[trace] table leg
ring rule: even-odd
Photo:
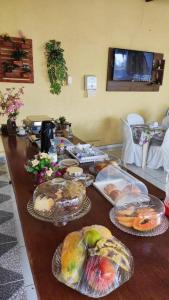
[[[149,142],[147,142],[143,144],[143,148],[142,151],[143,149],[142,154],[142,167],[143,169],[146,165],[147,156],[148,152]]]

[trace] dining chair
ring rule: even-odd
[[[168,115],[164,117],[161,123],[162,128],[166,129],[169,128],[169,115]]]
[[[153,169],[157,169],[161,167],[163,167],[166,172],[169,172],[169,127],[166,131],[163,141],[161,145],[161,146],[154,145],[150,145],[148,153],[147,162],[147,167]]]
[[[166,116],[169,116],[169,107],[166,111]]]
[[[129,125],[140,124],[144,124],[144,120],[142,116],[136,113],[131,113],[127,115],[127,121]]]
[[[134,164],[137,166],[141,167],[142,165],[142,157],[143,153],[142,146],[138,145],[140,144],[135,144],[133,139],[132,130],[130,126],[126,120],[122,119],[121,118],[123,129],[123,139],[122,156],[122,160],[124,165],[127,164]]]

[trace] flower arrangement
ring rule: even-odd
[[[46,153],[42,152],[40,152],[36,155],[35,155],[33,159],[28,161],[27,165],[25,165],[26,170],[28,173],[32,173],[36,175],[37,184],[39,184],[54,178],[57,177],[62,176],[65,171],[65,168],[61,166],[57,163],[52,161],[51,157]]]
[[[17,90],[14,88],[6,88],[6,92],[3,94],[0,90],[0,115],[7,115],[8,119],[12,119],[15,120],[17,115],[19,114],[19,110],[24,104],[22,100],[19,98],[24,94],[23,89],[23,87]]]

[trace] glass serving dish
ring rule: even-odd
[[[104,168],[100,171],[96,177],[95,181],[93,184],[100,192],[110,203],[114,205],[122,195],[124,195],[127,193],[132,192],[137,195],[141,193],[148,194],[148,191],[146,187],[142,182],[135,178],[125,171],[118,166],[114,166],[109,164],[109,165]]]
[[[87,144],[76,144],[78,145],[68,146],[67,145],[66,149],[70,155],[71,155],[75,158],[81,163],[85,163],[90,162],[107,159],[108,157],[108,155],[102,151],[97,148],[92,146],[93,145]]]
[[[133,273],[134,268],[133,265],[133,258],[128,248],[112,235],[110,231],[106,227],[99,225],[93,225],[91,226],[83,227],[81,230],[72,232],[67,235],[64,240],[63,243],[58,246],[54,254],[52,262],[52,272],[56,279],[73,289],[87,296],[94,298],[98,298],[106,296],[130,279]]]
[[[118,200],[114,208],[110,212],[110,218],[113,224],[123,231],[130,234],[134,235],[143,236],[153,236],[161,234],[167,230],[168,226],[168,221],[164,214],[165,210],[163,202],[156,197],[151,195],[129,193],[121,196]]]
[[[45,218],[49,218],[53,220],[54,224],[57,225],[58,217],[63,220],[64,226],[68,222],[71,217],[82,209],[84,200],[86,197],[86,189],[83,183],[79,181],[77,182],[71,182],[70,180],[66,180],[62,178],[56,178],[46,182],[39,185],[35,190],[33,196],[33,208],[35,213]]]

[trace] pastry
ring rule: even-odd
[[[85,246],[82,240],[82,236],[80,231],[76,231],[67,235],[65,239],[64,239],[61,256],[61,275],[64,281],[70,286],[71,286],[79,282],[81,275],[86,255],[86,251]]]
[[[35,199],[34,206],[34,210],[38,212],[39,213],[46,213],[44,212],[48,213],[48,214],[53,212],[54,204],[55,204],[53,199],[52,198],[48,198],[45,196],[43,197],[39,196]]]
[[[67,168],[67,171],[68,175],[73,176],[81,176],[83,173],[83,169],[79,167],[74,166],[70,166],[72,167]]]
[[[141,191],[137,186],[130,184],[128,185],[126,185],[124,189],[121,191],[124,193],[134,193],[138,194],[142,192]]]
[[[34,193],[34,202],[38,202],[35,200],[41,198],[45,197],[45,199],[51,199],[52,205],[63,214],[64,214],[65,211],[65,214],[75,212],[80,209],[81,206],[84,198],[86,195],[86,189],[82,182],[78,181],[78,182],[67,181],[65,180],[60,183],[56,182],[55,183],[55,179],[50,181],[46,182],[38,186]],[[46,213],[46,208],[45,211]]]
[[[117,190],[118,190],[117,186],[113,184],[109,184],[105,186],[104,189],[105,193],[109,196],[110,195],[112,191]]]
[[[122,196],[122,192],[118,190],[114,190],[109,194],[111,195],[109,195],[112,200],[117,201],[117,198]]]

